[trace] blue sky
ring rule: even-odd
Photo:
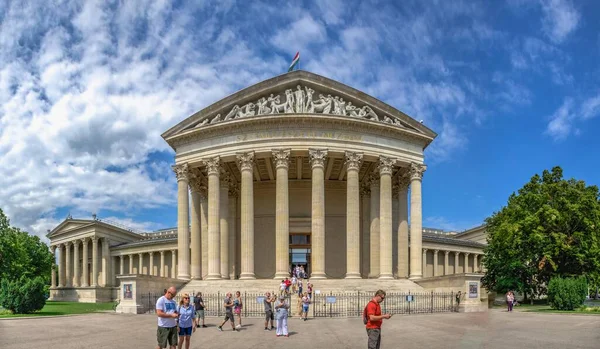
[[[600,185],[598,154],[600,143],[595,132],[600,129],[600,34],[600,4],[595,1],[546,0],[472,1],[295,1],[291,2],[229,1],[156,2],[141,1],[0,1],[0,205],[15,225],[41,236],[70,213],[75,217],[91,217],[92,213],[145,231],[176,225],[176,182],[172,173],[173,153],[159,135],[196,111],[240,89],[285,72],[296,50],[301,52],[300,68],[340,81],[383,100],[432,128],[440,135],[427,150],[423,194],[424,225],[458,231],[477,225],[507,202],[508,196],[535,174],[559,164],[566,175]]]

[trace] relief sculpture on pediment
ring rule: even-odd
[[[280,114],[320,114],[337,115],[376,121],[405,128],[408,128],[407,124],[401,121],[396,117],[388,115],[379,116],[370,106],[366,105],[359,107],[339,96],[335,96],[319,93],[315,100],[315,90],[306,86],[297,85],[295,89],[287,89],[281,94],[276,95],[272,93],[267,97],[263,96],[256,101],[247,103],[242,106],[234,105],[230,111],[223,118],[220,113],[215,116],[207,116],[198,123],[196,127],[225,121],[254,116]]]

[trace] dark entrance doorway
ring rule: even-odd
[[[290,271],[294,270],[295,266],[302,266],[306,275],[310,275],[311,246],[311,233],[291,233],[289,241],[290,265]]]

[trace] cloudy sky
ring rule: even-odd
[[[286,1],[274,6],[270,2],[236,1],[15,1],[0,1],[0,205],[13,224],[40,236],[68,216],[90,218],[92,213],[144,231],[176,226],[176,182],[172,172],[173,152],[159,135],[196,111],[244,87],[285,72],[296,50],[301,52],[300,68],[340,81],[372,95],[423,121],[440,135],[426,153],[428,168],[424,178],[424,226],[461,230],[472,227],[506,203],[508,195],[522,186],[534,174],[560,164],[567,175],[593,184],[600,184],[600,138],[596,134],[600,128],[600,3],[591,0],[425,1],[361,1],[323,0],[314,2]]]

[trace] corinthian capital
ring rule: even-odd
[[[381,176],[386,175],[392,175],[393,167],[396,162],[396,159],[384,156],[380,156],[378,168]]]
[[[410,179],[409,174],[405,172],[406,173],[401,173],[398,178],[398,185],[399,191],[407,191],[410,184]]]
[[[426,165],[414,163],[411,163],[410,168],[410,176],[411,180],[422,180],[423,173],[425,172],[427,168]]]
[[[289,167],[289,163],[290,149],[273,149],[272,152],[273,159],[275,160],[276,168],[278,168],[282,167],[287,169]]]
[[[245,153],[237,154],[236,158],[241,171],[253,171],[254,161],[254,152],[249,152]]]
[[[176,176],[177,180],[177,181],[184,180],[189,180],[189,170],[188,165],[189,164],[185,163],[183,164],[171,166]]]
[[[309,158],[311,163],[311,167],[313,168],[318,167],[324,167],[325,160],[329,151],[326,149],[309,149]]]
[[[227,171],[222,168],[221,168],[220,187],[224,189],[228,189],[231,183],[233,182],[231,176]]]
[[[198,177],[194,177],[190,179],[189,183],[190,189],[192,192],[196,192],[201,194],[202,196],[202,189],[207,187],[201,182],[201,181]]]
[[[368,176],[369,181],[368,181],[370,186],[373,187],[371,186],[379,187],[380,181],[380,176],[377,168]]]
[[[220,156],[216,156],[216,157],[205,159],[201,162],[206,166],[208,175],[216,175],[218,176],[220,171],[221,165]]]
[[[347,171],[354,170],[359,171],[362,161],[363,157],[363,153],[352,152],[346,151],[345,154],[345,162],[347,170]]]

